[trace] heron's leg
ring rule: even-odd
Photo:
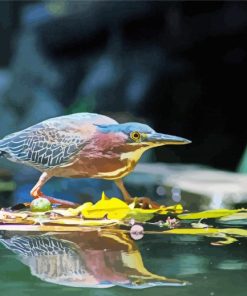
[[[30,193],[33,198],[43,197],[48,199],[52,204],[58,204],[66,206],[76,206],[78,205],[74,203],[69,201],[58,199],[48,196],[41,192],[41,189],[46,182],[53,177],[46,172],[43,172],[38,181],[31,191]]]
[[[134,201],[134,197],[133,199],[125,187],[122,179],[119,179],[115,180],[115,183],[121,192],[124,198],[124,199],[128,204]],[[138,198],[138,200],[142,205],[142,208],[150,208],[150,206],[153,208],[159,208],[160,206],[160,204],[159,204],[147,197],[142,197]]]
[[[131,203],[133,200],[133,199],[125,187],[122,179],[119,179],[115,180],[115,183],[121,192],[124,198],[124,199],[127,203]]]

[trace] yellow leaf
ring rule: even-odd
[[[150,220],[154,217],[155,213],[160,215],[164,215],[170,212],[176,213],[180,213],[184,210],[181,204],[176,205],[167,207],[163,206],[157,209],[149,209],[135,208],[136,205],[138,205],[138,198],[135,199],[133,203],[128,205],[123,201],[119,199],[114,197],[110,199],[102,192],[101,200],[94,205],[90,202],[87,202],[80,206],[74,209],[73,208],[65,209],[58,208],[51,211],[65,217],[76,217],[82,214],[85,219],[103,219],[105,216],[109,219],[114,219],[121,220],[125,218],[132,218],[139,222],[145,222]]]
[[[172,229],[163,231],[164,234],[171,234],[188,235],[205,235],[218,234],[219,232],[219,230],[214,228],[176,228]]]
[[[163,206],[159,206],[161,207],[157,209],[151,209],[133,208],[133,203],[129,205],[129,206],[131,210],[127,216],[126,218],[132,218],[136,220],[138,222],[145,222],[151,220],[154,216],[155,214],[164,215],[168,214],[170,212],[176,213],[180,213],[183,212],[183,208],[181,204],[179,204],[172,206],[167,207]]]
[[[104,200],[109,200],[109,199],[104,192],[105,191],[102,192],[101,201]]]
[[[105,194],[103,193],[102,192],[102,197],[100,201],[99,201],[94,205],[84,208],[81,212],[84,218],[97,219],[102,219],[105,217],[109,218],[107,219],[112,219],[121,220],[126,217],[126,216],[130,210],[130,209],[126,203],[121,200],[117,198],[107,198]]]
[[[93,203],[91,202],[87,202],[78,207],[74,209],[73,208],[69,208],[68,211],[72,216],[77,216],[84,210],[91,207],[92,205],[93,207]]]
[[[160,207],[158,213],[158,214],[163,215],[164,213],[164,215],[168,213],[168,212],[172,212],[177,214],[181,214],[183,211],[183,206],[181,204],[177,204],[177,205],[167,207],[163,206]]]
[[[220,209],[214,209],[216,210],[211,210],[194,213],[191,213],[178,215],[178,218],[184,220],[204,219],[213,218],[218,218],[236,213],[243,210],[238,210]]]

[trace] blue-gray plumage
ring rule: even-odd
[[[22,163],[33,167],[39,170],[43,173],[38,182],[31,191],[31,194],[34,198],[45,195],[41,192],[41,188],[52,176],[79,178],[77,177],[96,178],[114,180],[126,199],[130,199],[130,196],[124,187],[121,179],[132,171],[143,153],[150,148],[167,144],[186,144],[191,142],[183,138],[157,133],[150,127],[144,124],[133,122],[119,124],[114,120],[106,116],[92,113],[78,113],[49,119],[21,131],[9,135],[0,140],[0,156],[3,156],[12,161]],[[60,200],[50,198],[53,202],[66,203]]]

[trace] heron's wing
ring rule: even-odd
[[[81,131],[64,128],[65,129],[57,128],[52,125],[48,125],[44,123],[41,123],[19,132],[10,135],[4,138],[0,142],[0,151],[5,154],[6,158],[18,162],[22,162],[43,170],[53,168],[59,166],[64,166],[72,162],[75,155],[82,149],[87,140]]]
[[[51,169],[58,166],[61,167],[71,163],[77,154],[85,145],[90,139],[98,124],[118,124],[115,120],[103,115],[92,113],[77,113],[75,114],[67,115],[49,119],[19,132],[11,134],[0,140],[0,157],[4,156],[10,160],[27,164],[42,170]]]

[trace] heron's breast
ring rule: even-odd
[[[127,159],[113,158],[103,158],[105,157],[93,158],[81,157],[74,162],[75,163],[68,165],[70,166],[61,167],[54,169],[53,173],[57,176],[79,178],[94,178],[109,179],[109,180],[123,177],[132,171],[136,163]]]
[[[97,178],[113,180],[116,179],[121,178],[129,174],[134,168],[136,164],[140,158],[142,154],[148,148],[144,147],[137,149],[133,146],[129,147],[125,147],[125,149],[114,149],[101,152],[97,151],[88,150],[88,153],[84,149],[83,153],[79,154],[76,160],[71,164],[65,167],[61,167],[54,172],[56,176],[72,177]]]

